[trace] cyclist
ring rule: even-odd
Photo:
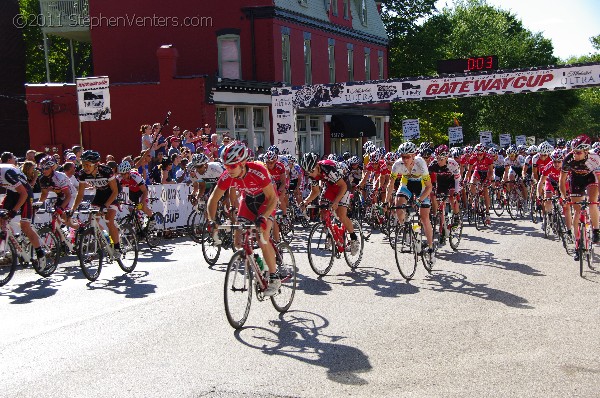
[[[21,212],[20,227],[22,232],[28,237],[36,253],[40,270],[46,269],[46,260],[44,251],[41,246],[39,237],[36,231],[31,226],[34,217],[33,204],[33,195],[32,188],[27,181],[27,177],[16,167],[8,163],[0,164],[0,187],[6,188],[6,195],[0,205],[0,208],[8,210],[8,218],[11,219],[15,217],[20,210]],[[6,239],[6,235],[4,231],[0,231],[0,239]]]
[[[287,213],[287,197],[286,190],[289,186],[289,174],[286,166],[287,162],[287,156],[283,155],[286,163],[282,162],[275,151],[270,150],[265,153],[264,159],[267,169],[275,187],[279,202],[280,209],[285,217]]]
[[[400,158],[394,164],[391,171],[390,180],[387,186],[385,204],[390,204],[395,181],[400,175],[401,179],[400,186],[396,192],[395,197],[396,205],[406,204],[414,195],[417,206],[420,207],[420,218],[428,243],[428,247],[427,252],[430,257],[433,253],[433,231],[429,215],[431,206],[430,197],[432,190],[432,184],[427,164],[423,158],[416,156],[417,148],[415,144],[411,142],[405,142],[399,146],[398,151]],[[397,209],[397,215],[399,224],[404,223],[405,211],[401,209]]]
[[[555,149],[550,155],[551,162],[544,166],[540,171],[540,177],[537,188],[537,194],[539,199],[543,198],[545,193],[545,198],[550,199],[556,194],[560,194],[559,185],[560,175],[564,157],[562,149]],[[567,203],[563,203],[563,214],[565,218],[565,222],[567,229],[566,233],[572,238],[572,215],[570,209],[570,205]],[[552,203],[548,200],[544,204],[544,210],[546,214],[551,215],[552,207]],[[543,223],[543,228],[546,226]],[[542,221],[545,223],[546,219]]]
[[[121,187],[129,187],[129,198],[132,203],[136,205],[141,204],[141,209],[148,217],[148,224],[147,226],[148,230],[154,229],[155,223],[154,213],[148,208],[148,190],[143,178],[140,174],[135,171],[132,171],[132,165],[127,160],[119,164],[117,170],[119,175],[117,179]]]
[[[71,181],[67,175],[56,170],[57,166],[57,162],[53,156],[46,156],[39,161],[38,167],[42,172],[42,176],[39,181],[40,182],[41,194],[38,202],[45,202],[50,191],[54,192],[57,196],[57,201],[55,204],[55,209],[60,216],[64,223],[68,219],[63,217],[64,212],[69,210],[70,206],[75,199],[72,195],[73,189]],[[75,224],[69,226],[75,227]]]
[[[564,158],[559,181],[561,195],[566,201],[567,195],[567,189],[566,184],[569,179],[571,191],[570,195],[573,202],[580,202],[587,193],[590,202],[598,202],[598,174],[600,174],[600,156],[595,154],[589,153],[591,140],[587,135],[581,135],[572,141],[572,152]],[[593,229],[593,241],[596,245],[600,241],[599,218],[597,205],[590,205],[589,212]],[[580,205],[574,205],[574,226],[576,242],[578,238],[579,217],[581,210]],[[579,260],[577,250],[575,253],[575,261]]]
[[[500,182],[503,176],[505,168],[504,163],[504,157],[498,153],[500,152],[495,148],[490,148],[488,151],[488,155],[492,157],[493,162],[494,174],[494,180],[496,184]]]
[[[72,209],[77,209],[83,200],[86,184],[96,188],[96,192],[91,204],[106,212],[105,218],[107,222],[108,232],[114,243],[114,248],[120,252],[120,243],[118,229],[115,220],[118,208],[116,202],[120,189],[119,185],[110,167],[100,164],[100,154],[92,150],[85,150],[81,156],[82,164],[82,169],[79,176],[80,182],[77,195]]]
[[[215,219],[218,202],[229,188],[235,187],[241,192],[241,199],[238,211],[238,219],[241,223],[246,222],[254,222],[259,229],[262,236],[258,240],[258,244],[261,249],[270,274],[268,286],[264,293],[265,296],[272,296],[277,293],[281,285],[281,281],[277,269],[274,249],[266,237],[270,236],[277,204],[277,195],[266,168],[258,163],[248,161],[249,153],[248,148],[242,143],[238,141],[233,141],[224,148],[221,154],[222,161],[226,170],[219,179],[216,186],[211,194],[207,204],[207,217],[210,223],[209,227],[216,228]],[[240,247],[241,231],[235,230],[235,241],[236,247]]]
[[[365,168],[365,172],[361,180],[358,185],[361,190],[363,190],[368,181],[373,180],[373,191],[372,200],[375,204],[379,199],[379,193],[382,188],[383,190],[382,181],[385,177],[382,178],[382,175],[387,168],[385,161],[381,164],[382,157],[381,153],[377,150],[375,150],[369,154],[369,161]]]
[[[303,177],[303,172],[301,167],[297,163],[297,158],[291,155],[288,155],[289,166],[290,182],[289,187],[289,191],[296,203],[300,203],[302,197],[301,193]]]
[[[194,154],[188,168],[190,171],[190,178],[192,182],[193,190],[190,196],[191,202],[196,202],[201,201],[204,196],[210,194],[221,176],[225,171],[224,166],[219,162],[211,162],[208,156],[203,153],[198,154]]]
[[[469,161],[469,166],[466,180],[471,183],[471,194],[476,195],[476,184],[481,183],[486,209],[486,224],[491,225],[490,212],[490,199],[488,187],[491,181],[493,173],[493,158],[486,153],[485,147],[481,142],[474,147],[472,156]]]
[[[460,193],[461,188],[460,181],[461,177],[459,164],[453,159],[449,157],[449,148],[445,145],[441,145],[435,149],[435,159],[428,167],[432,180],[435,186],[434,192],[432,196],[433,201],[433,214],[436,214],[438,207],[437,197],[444,195],[449,198],[452,212],[455,216],[452,221],[455,226],[458,226],[460,210],[458,201],[455,195]],[[445,202],[438,204],[444,206]]]
[[[503,182],[509,181],[515,183],[519,187],[520,187],[523,199],[527,197],[525,185],[522,180],[524,174],[523,169],[525,162],[523,156],[519,155],[517,148],[510,146],[507,151],[507,156],[505,159],[505,170],[503,178]],[[507,185],[507,191],[510,192],[513,188],[512,184]]]
[[[319,156],[314,153],[305,153],[300,160],[300,165],[311,182],[311,191],[309,195],[301,204],[302,211],[310,203],[321,194],[321,201],[321,202],[330,203],[331,207],[347,230],[350,236],[350,249],[353,256],[357,254],[360,248],[359,242],[351,220],[347,217],[347,209],[349,204],[350,194],[348,190],[348,184],[344,177],[344,172],[336,162],[329,160],[325,160],[319,161]],[[321,193],[321,189],[318,184],[321,180],[324,184],[324,191]]]

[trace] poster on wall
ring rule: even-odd
[[[91,77],[89,78],[80,78],[76,79],[79,119],[81,122],[88,121],[111,120],[111,115],[109,85],[109,77]]]
[[[481,131],[483,132],[479,132],[480,142],[481,143],[485,145],[490,145],[492,142],[492,132],[490,131]]]
[[[520,135],[515,137],[515,141],[516,145],[526,145],[527,143],[527,137],[524,135]]]
[[[500,147],[504,148],[508,147],[511,143],[511,135],[509,134],[501,134],[500,133],[499,138]]]
[[[463,143],[463,138],[464,140],[462,126],[457,126],[455,127],[449,127],[448,129],[449,143],[451,145],[456,144]]]
[[[271,89],[272,100],[272,104],[274,136],[274,140],[273,145],[276,145],[280,151],[286,150],[291,154],[297,155],[297,148],[294,129],[295,121],[295,109],[292,105],[292,98],[293,96],[291,87],[281,87]]]
[[[420,138],[420,134],[419,121],[418,119],[406,119],[402,121],[403,136],[406,141],[414,140]]]

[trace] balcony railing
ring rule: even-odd
[[[43,31],[48,34],[52,34],[76,40],[89,41],[89,0],[40,0],[41,17],[43,18]]]

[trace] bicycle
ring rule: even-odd
[[[294,226],[292,220],[289,215],[284,215],[282,210],[278,209],[275,216],[275,221],[278,225],[280,234],[283,241],[290,243],[294,234]]]
[[[595,260],[594,255],[594,245],[592,241],[592,236],[593,234],[590,217],[588,209],[590,205],[598,205],[600,202],[590,202],[585,198],[582,202],[570,202],[569,205],[578,205],[581,207],[580,214],[579,227],[575,250],[579,254],[580,272],[580,276],[583,277],[584,269],[584,260],[592,271],[596,269],[593,265]]]
[[[289,198],[288,213],[293,215],[293,222],[299,222],[303,228],[307,228],[310,226],[309,219],[304,212],[303,213],[296,201],[294,194],[290,192]]]
[[[227,267],[224,284],[224,303],[226,315],[230,325],[236,329],[242,328],[248,317],[251,305],[253,289],[259,301],[264,301],[266,297],[263,292],[268,288],[269,274],[266,264],[261,267],[259,263],[263,261],[254,250],[258,232],[256,227],[252,225],[219,225],[217,232],[222,230],[232,232],[237,229],[243,231],[243,241],[242,248],[234,253]],[[291,305],[295,295],[297,280],[297,268],[292,250],[288,244],[284,242],[276,244],[270,236],[269,243],[275,250],[277,270],[281,280],[281,286],[276,294],[270,298],[275,309],[281,313],[287,312]]]
[[[427,259],[422,246],[427,247],[427,244],[423,245],[424,236],[423,227],[420,218],[418,208],[413,198],[408,203],[396,206],[391,206],[390,210],[400,209],[405,210],[404,222],[398,225],[395,232],[394,247],[396,265],[401,275],[406,281],[410,281],[414,276],[420,258],[423,265],[426,270],[431,274],[435,261],[435,252]],[[403,256],[408,253],[410,256]]]
[[[513,184],[512,189],[507,190],[507,203],[508,205],[507,210],[512,220],[516,221],[518,217],[525,218],[525,199],[522,194],[520,181],[517,180],[513,181],[507,181],[502,184],[507,187],[509,184]]]
[[[71,233],[68,226],[64,224],[63,219],[65,212],[59,209],[55,209],[51,202],[46,202],[46,209],[40,208],[37,214],[49,213],[51,216],[50,224],[42,227],[39,232],[41,234],[47,233],[46,229],[50,229],[51,233],[54,234],[61,250],[64,255],[75,254],[77,255],[77,249],[83,228],[81,224]]]
[[[535,224],[539,221],[543,220],[545,216],[543,210],[542,201],[537,196],[537,184],[533,184],[533,180],[530,178],[526,178],[525,182],[528,192],[528,196],[527,201],[529,205],[530,217],[533,223]]]
[[[450,246],[454,251],[458,251],[458,246],[461,240],[463,227],[462,220],[462,216],[460,214],[451,214],[449,210],[448,195],[438,195],[438,202],[439,202],[437,214],[433,218],[432,225],[434,232],[434,240],[437,240],[440,246],[446,245],[445,244],[446,237],[448,239]],[[452,222],[449,226],[448,221],[450,218]]]
[[[508,206],[507,201],[507,194],[506,189],[504,185],[497,181],[493,183],[493,184],[490,190],[490,196],[491,206],[496,216],[501,217]]]
[[[474,194],[468,193],[468,216],[469,223],[474,223],[477,230],[482,230],[489,225],[487,221],[488,215],[485,204],[484,187],[482,183],[478,181],[475,185],[476,193]]]
[[[129,213],[119,221],[119,224],[123,224],[132,226],[135,232],[137,241],[145,240],[150,248],[156,248],[161,244],[164,238],[166,226],[165,218],[161,212],[153,212],[154,220],[154,227],[149,230],[149,219],[143,211],[142,213],[142,204],[134,204],[123,202],[119,202],[129,208]],[[160,199],[157,198],[149,198],[148,201],[151,204]]]
[[[306,209],[315,208],[321,210],[321,221],[316,223],[312,228],[309,234],[307,252],[310,265],[313,270],[317,275],[322,276],[326,275],[332,267],[335,258],[340,258],[342,253],[348,266],[353,270],[357,268],[363,256],[364,238],[360,230],[360,225],[356,220],[352,220],[353,225],[356,237],[359,239],[359,251],[354,255],[352,255],[350,245],[350,236],[345,227],[331,210],[328,205],[309,205]]]
[[[136,268],[138,257],[138,245],[135,231],[132,225],[128,223],[116,224],[119,230],[120,244],[120,250],[116,250],[112,245],[111,239],[107,232],[100,226],[99,221],[101,217],[99,208],[92,208],[89,210],[80,211],[79,214],[88,214],[87,227],[82,231],[78,250],[78,254],[82,271],[87,279],[92,282],[99,277],[105,258],[109,264],[116,261],[121,269],[126,273],[130,273]]]
[[[29,262],[32,265],[36,273],[43,277],[48,277],[54,273],[58,265],[60,254],[59,244],[55,236],[51,232],[49,228],[40,230],[38,234],[41,246],[45,253],[46,266],[42,269],[39,265],[33,246],[26,235],[22,233],[15,233],[9,221],[8,210],[4,209],[0,209],[0,287],[9,282],[13,276],[19,261],[22,265]],[[36,227],[32,223],[31,227],[36,231]]]

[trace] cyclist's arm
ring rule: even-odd
[[[141,200],[140,198],[140,203],[144,204],[145,206],[148,196],[148,192],[147,188],[145,184],[140,184],[142,185],[139,185],[140,190],[142,193]]]
[[[364,188],[364,187],[369,179],[370,175],[371,177],[372,172],[367,170],[359,183],[359,186],[361,189]]]
[[[49,192],[50,191],[46,188],[47,189],[42,188],[41,190],[41,194],[39,200],[39,202],[45,202],[46,198],[47,199]]]
[[[474,165],[472,164],[468,164],[466,180],[469,181],[471,180],[472,172],[473,174]]]
[[[547,177],[546,176],[542,174],[539,179],[539,181],[537,185],[538,197],[541,198],[543,197],[543,188]]]
[[[493,179],[494,172],[494,168],[493,164],[490,164],[488,168],[487,179],[488,182],[491,182]]]
[[[277,206],[278,201],[278,197],[273,184],[269,184],[263,188],[263,192],[265,196],[266,207],[264,212],[260,215],[266,219],[271,215]]]
[[[568,176],[568,172],[562,171],[561,172],[559,180],[559,187],[561,195],[565,198],[567,197],[566,182]]]
[[[86,186],[87,185],[81,182],[80,183],[78,189],[78,191],[77,196],[73,205],[73,210],[76,210],[81,203],[82,202]]]
[[[225,191],[217,187],[216,186],[208,200],[207,207],[207,217],[209,221],[214,221],[219,200],[223,197]]]
[[[385,203],[390,203],[391,195],[394,189],[395,181],[398,175],[394,173],[390,173],[390,178],[388,182],[386,190]]]
[[[317,185],[313,185],[311,188],[311,192],[307,198],[301,203],[305,205],[308,204],[310,204],[320,193],[320,187]]]
[[[203,196],[206,190],[206,182],[204,181],[198,181],[196,184],[198,185],[194,187],[195,191],[197,187],[197,193],[198,193],[197,198],[199,198]]]
[[[425,184],[425,188],[421,194],[418,199],[422,202],[423,201],[427,199],[430,195],[432,191],[432,185],[431,178],[428,177],[430,176],[426,176],[423,180],[424,184]]]
[[[64,195],[64,199],[61,201],[60,206],[62,209],[66,209],[71,199],[71,193],[69,188],[68,187],[64,187],[61,191],[62,191]],[[40,202],[41,202],[45,201],[45,197],[42,201],[43,193],[42,191],[42,197],[40,197]]]
[[[106,207],[110,206],[117,198],[118,194],[118,187],[116,179],[113,179],[109,181],[109,187],[111,190],[111,194],[107,201],[105,204]]]

